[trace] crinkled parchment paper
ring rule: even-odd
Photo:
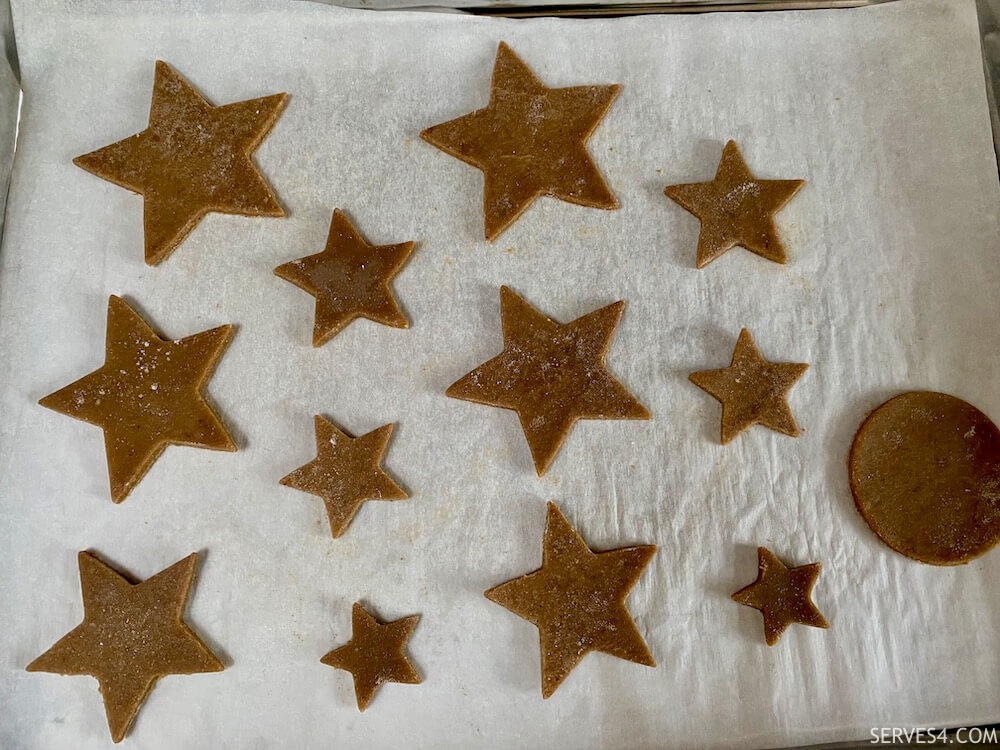
[[[882,546],[853,509],[844,467],[850,439],[867,411],[900,390],[927,388],[955,393],[999,419],[1000,199],[972,0],[907,0],[862,10],[579,21],[478,19],[453,15],[348,11],[306,2],[17,1],[14,10],[26,99],[0,264],[0,612],[0,744],[5,748],[105,748],[110,743],[95,680],[24,672],[25,665],[81,620],[76,551],[89,548],[143,579],[194,550],[203,555],[187,618],[229,665],[223,673],[162,679],[141,710],[129,741],[140,748],[515,747],[745,747],[866,738],[871,726],[978,722],[1000,719],[1000,551],[955,569],[919,565]],[[291,102],[256,157],[290,214],[285,220],[210,215],[159,268],[142,264],[141,199],[74,167],[70,159],[144,128],[156,59],[168,60],[216,104],[287,90]],[[129,298],[165,336],[178,337],[227,322],[239,328],[208,389],[242,448],[234,454],[170,447],[122,506],[110,503],[100,430],[38,407],[36,400],[102,363],[107,296]],[[481,174],[419,140],[420,129],[485,105],[497,41],[505,39],[549,86],[620,82],[623,91],[589,145],[622,207],[609,213],[542,198],[491,246],[482,241]],[[607,363],[652,413],[651,422],[580,422],[543,480],[536,477],[514,413],[445,398],[447,385],[501,349],[497,289],[503,283],[563,322],[621,298],[628,303]],[[537,630],[481,596],[484,589],[538,566],[546,500],[552,499],[594,548],[653,542],[661,547],[628,602],[659,666],[650,668],[590,654],[549,701],[540,700]],[[359,321],[321,349],[311,349],[312,299],[271,274],[273,266],[321,249],[333,207],[343,208],[373,243],[418,242],[394,287],[413,325],[406,331]],[[730,137],[762,178],[804,178],[808,184],[778,216],[791,258],[785,267],[736,250],[699,272],[693,267],[698,221],[661,195],[666,184],[710,179]],[[314,456],[312,416],[318,412],[356,434],[395,422],[386,466],[413,496],[408,502],[367,504],[341,539],[331,539],[320,500],[279,486],[277,479]],[[770,359],[811,363],[790,399],[804,434],[796,440],[756,427],[726,447],[718,445],[719,406],[685,379],[691,370],[725,366],[743,325]],[[319,664],[320,655],[350,638],[350,604],[360,598],[384,618],[423,613],[409,647],[423,685],[386,685],[363,715],[355,707],[350,677]],[[760,616],[728,598],[756,575],[755,546],[766,545],[790,563],[823,562],[814,596],[831,629],[792,627],[774,649],[764,646]]]

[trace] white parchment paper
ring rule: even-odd
[[[0,266],[0,612],[0,744],[5,748],[103,748],[110,744],[95,680],[24,672],[24,666],[82,619],[75,552],[89,548],[142,579],[195,550],[203,555],[187,618],[228,664],[224,673],[161,679],[138,716],[127,743],[140,748],[513,747],[746,747],[866,738],[871,726],[981,722],[1000,719],[1000,551],[955,569],[922,566],[883,547],[854,511],[844,469],[850,438],[868,410],[900,390],[929,388],[955,393],[999,419],[1000,200],[972,0],[907,0],[862,10],[581,21],[477,19],[452,15],[348,11],[305,2],[23,1],[14,6],[26,98]],[[144,128],[156,59],[168,60],[216,104],[287,90],[289,106],[255,157],[290,213],[285,221],[210,215],[160,268],[142,264],[141,198],[73,167],[70,159]],[[39,407],[37,399],[101,365],[108,294],[126,295],[165,336],[180,337],[226,322],[239,326],[208,391],[241,445],[237,454],[170,447],[123,505],[110,503],[100,430]],[[624,89],[589,145],[622,207],[612,213],[541,199],[492,246],[482,241],[481,174],[419,140],[420,129],[485,105],[497,41],[505,39],[549,86],[620,82]],[[651,422],[580,422],[543,480],[536,477],[514,413],[445,398],[446,386],[501,349],[497,288],[503,283],[562,322],[621,298],[628,302],[607,363],[652,413]],[[552,499],[595,549],[654,542],[661,548],[628,599],[630,608],[658,663],[656,669],[590,654],[549,701],[540,700],[537,630],[481,596],[484,589],[539,566],[546,500]],[[360,320],[321,349],[311,349],[312,299],[270,273],[275,265],[322,249],[333,207],[345,209],[370,241],[419,243],[394,288],[413,325],[401,331]],[[778,219],[791,259],[782,267],[736,249],[700,272],[694,268],[698,221],[661,195],[665,184],[710,179],[728,138],[736,139],[757,176],[808,180]],[[320,500],[277,485],[278,478],[314,456],[312,416],[318,412],[356,434],[397,423],[385,465],[413,496],[408,502],[366,504],[344,537],[331,540]],[[756,427],[726,447],[718,445],[719,406],[685,379],[690,371],[727,365],[740,327],[748,326],[768,359],[811,363],[789,400],[804,433],[796,440]],[[350,606],[363,599],[384,619],[422,613],[409,649],[425,683],[385,686],[363,715],[355,707],[350,676],[319,664],[320,655],[350,638]],[[814,596],[831,629],[790,628],[775,648],[764,646],[760,616],[728,598],[756,576],[756,545],[766,545],[791,564],[824,563]]]

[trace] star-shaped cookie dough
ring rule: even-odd
[[[237,447],[202,393],[232,335],[233,326],[225,325],[177,340],[162,339],[122,298],[111,296],[108,305],[105,361],[102,367],[38,401],[42,406],[103,428],[112,501],[121,503],[145,474],[167,445],[182,445],[236,452]]]
[[[353,677],[358,709],[363,712],[380,686],[387,682],[410,684],[419,684],[422,680],[410,663],[405,652],[406,644],[412,631],[419,621],[421,615],[414,615],[383,624],[374,617],[359,603],[354,603],[352,611],[352,637],[349,642],[322,657],[321,662],[333,668],[349,671]]]
[[[373,246],[364,239],[340,210],[335,209],[325,249],[321,252],[282,265],[273,270],[276,275],[299,287],[315,297],[315,320],[313,334],[313,346],[318,348],[359,316],[391,327],[406,328],[409,324],[393,297],[389,284],[406,262],[413,249],[413,241],[393,245]]]
[[[649,413],[606,369],[604,359],[624,307],[624,302],[617,302],[587,314],[567,324],[561,324],[544,316],[505,285],[500,291],[501,316],[504,340],[504,352],[475,369],[450,386],[445,393],[450,397],[517,411],[539,477],[544,474],[577,419],[649,419]]]
[[[538,196],[547,195],[575,204],[604,209],[618,209],[617,202],[587,151],[586,142],[618,94],[620,85],[577,86],[565,88],[547,88],[505,43],[500,42],[493,71],[489,105],[484,108],[450,121],[427,128],[420,134],[423,139],[445,152],[484,172],[484,215],[486,240],[492,241],[522,214]]]
[[[314,419],[317,456],[311,461],[295,470],[280,480],[280,484],[320,497],[325,503],[333,538],[342,535],[363,503],[368,500],[403,500],[409,497],[381,467],[381,462],[393,429],[393,424],[387,424],[357,438],[350,437],[318,414]]]
[[[733,594],[732,599],[738,603],[759,610],[763,616],[765,639],[769,646],[773,646],[787,627],[794,622],[819,628],[827,628],[828,624],[811,600],[810,595],[822,565],[817,562],[790,569],[765,547],[758,547],[758,577],[753,583]]]
[[[795,437],[799,435],[799,430],[787,402],[787,393],[809,366],[803,363],[769,362],[762,357],[749,332],[745,328],[741,330],[729,368],[690,373],[689,378],[694,384],[714,397],[722,403],[721,443],[726,444],[744,430],[755,424],[760,424],[782,433]]]
[[[164,260],[208,212],[253,216],[284,217],[283,208],[250,157],[273,126],[287,102],[285,93],[213,107],[167,63],[157,60],[148,127],[141,132],[73,160],[76,165],[108,181],[144,196],[145,263],[155,265]]]
[[[666,186],[665,194],[699,219],[701,223],[696,265],[702,268],[732,248],[739,246],[777,263],[786,263],[786,251],[778,236],[773,217],[804,184],[804,180],[759,180],[751,174],[735,142],[730,141],[726,144],[714,181]]]
[[[89,552],[79,552],[78,561],[84,609],[84,620],[26,667],[28,671],[73,675],[90,675],[98,679],[113,742],[123,739],[146,697],[160,677],[172,674],[189,674],[223,671],[223,665],[182,619],[194,573],[197,555],[192,554],[144,581],[135,584]]]
[[[588,652],[601,651],[626,660],[649,666],[655,663],[625,604],[625,599],[656,551],[653,544],[594,553],[551,501],[547,507],[547,517],[543,540],[543,561],[540,569],[497,586],[485,592],[487,598],[534,624],[539,630],[541,658],[541,686],[543,698],[549,698]]]

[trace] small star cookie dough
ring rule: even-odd
[[[363,503],[368,500],[408,500],[408,495],[381,467],[382,458],[393,430],[393,424],[387,424],[356,438],[350,437],[332,423],[317,415],[314,420],[317,455],[313,460],[295,470],[280,480],[280,484],[320,497],[324,501],[332,534],[335,538],[342,535]]]
[[[701,223],[696,265],[700,269],[734,247],[740,246],[766,259],[782,264],[786,262],[786,251],[778,236],[773,217],[795,194],[804,184],[804,180],[760,180],[751,174],[735,142],[730,140],[725,146],[714,180],[706,182],[672,185],[665,188],[665,194],[699,219]]]
[[[591,550],[551,501],[547,506],[547,517],[543,539],[542,568],[485,591],[485,597],[535,625],[539,632],[541,659],[541,688],[543,698],[549,698],[588,652],[601,651],[625,660],[653,667],[655,663],[625,604],[625,599],[656,551],[654,544],[595,552]]]
[[[211,106],[198,91],[165,62],[157,60],[148,127],[141,132],[73,160],[76,165],[99,177],[144,196],[145,263],[155,265],[167,258],[205,215],[211,212],[249,216],[284,217],[283,208],[250,157],[274,125],[288,100],[285,93],[218,106]]]
[[[769,362],[763,358],[749,332],[744,328],[740,333],[729,368],[690,373],[689,380],[722,403],[721,443],[726,444],[743,431],[754,424],[761,424],[773,430],[795,437],[799,436],[799,430],[787,402],[787,394],[809,365],[802,363]]]
[[[322,656],[321,662],[331,667],[352,673],[358,709],[364,711],[379,688],[386,682],[409,684],[419,684],[422,680],[411,664],[406,653],[406,644],[421,615],[413,615],[386,623],[380,622],[359,603],[354,603],[352,611],[352,637],[350,641]]]
[[[1000,540],[1000,430],[985,414],[961,399],[942,393],[920,391],[903,393],[883,403],[866,417],[855,435],[848,462],[851,489],[857,509],[874,533],[889,547],[910,558],[934,565],[953,565],[965,563],[991,550]]]
[[[450,121],[427,128],[420,134],[424,140],[452,156],[481,170],[484,175],[483,207],[486,239],[491,242],[508,227],[540,196],[546,195],[583,206],[615,210],[619,205],[587,151],[586,142],[617,96],[620,85],[602,85],[547,88],[507,44],[500,42],[495,60],[489,102],[486,107]]]
[[[758,547],[758,575],[755,581],[732,595],[732,599],[740,604],[759,610],[763,616],[765,640],[768,646],[774,646],[789,624],[797,623],[826,629],[829,625],[811,600],[810,595],[822,567],[818,562],[791,568],[787,566],[765,547]]]
[[[363,317],[384,325],[399,328],[407,328],[409,324],[393,296],[389,284],[402,268],[412,251],[414,243],[410,241],[393,245],[373,246],[364,239],[340,210],[336,209],[333,215],[325,248],[320,253],[297,259],[273,269],[276,275],[297,286],[315,297],[315,318],[312,343],[315,348],[321,346],[356,318]]]
[[[112,502],[121,503],[146,473],[167,445],[181,445],[236,452],[236,445],[206,399],[203,391],[233,333],[233,326],[225,325],[176,340],[163,339],[121,298],[111,295],[108,305],[105,361],[102,367],[40,400],[42,406],[103,428]]]
[[[604,360],[625,304],[620,301],[594,311],[566,324],[547,318],[505,285],[500,291],[501,317],[504,341],[504,351],[458,380],[446,390],[446,396],[515,411],[518,415],[539,476],[544,474],[575,422],[580,419],[649,419],[649,412],[607,370]]]
[[[84,620],[26,667],[28,672],[48,672],[64,675],[91,675],[98,680],[112,738],[115,744],[123,739],[145,699],[160,677],[175,674],[190,674],[222,671],[225,667],[182,619],[194,574],[197,555],[192,554],[146,580],[134,583],[90,552],[79,552],[78,560],[84,611]]]

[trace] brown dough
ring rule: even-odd
[[[624,302],[617,302],[587,314],[567,324],[562,324],[545,317],[505,285],[500,294],[501,316],[505,350],[448,387],[446,396],[517,411],[539,477],[545,472],[577,419],[649,419],[649,413],[606,369],[604,359],[624,306]]]
[[[233,326],[225,325],[177,340],[162,339],[123,299],[111,295],[108,306],[105,361],[102,367],[39,401],[40,405],[101,427],[104,432],[112,501],[119,503],[125,499],[167,445],[183,445],[235,452],[236,445],[204,397],[203,391],[232,335]]]
[[[876,535],[892,549],[916,560],[936,565],[962,564],[985,553],[1000,540],[1000,432],[995,424],[979,410],[954,396],[932,392],[906,392],[889,400],[870,413],[861,425],[852,444],[849,459],[850,484],[856,507]]]
[[[149,692],[160,677],[172,674],[188,674],[223,671],[224,666],[182,619],[194,573],[197,555],[192,554],[145,581],[134,583],[89,552],[79,552],[78,560],[85,617],[80,624],[27,666],[27,670],[68,675],[90,675],[98,679],[113,742],[122,740]]]
[[[541,685],[543,698],[549,698],[587,653],[595,650],[647,666],[656,665],[625,604],[625,599],[656,551],[653,544],[594,553],[551,501],[547,507],[547,518],[543,541],[542,568],[485,591],[486,597],[535,625],[539,631],[541,658]]]
[[[407,658],[405,650],[408,639],[420,619],[420,615],[413,615],[387,623],[381,623],[359,603],[354,603],[352,613],[352,637],[349,642],[323,656],[321,662],[331,667],[352,672],[358,709],[363,712],[380,686],[387,682],[410,684],[419,684],[421,679]]]
[[[585,143],[617,96],[620,85],[605,85],[546,88],[506,43],[500,42],[496,56],[489,104],[484,108],[450,121],[427,128],[420,134],[423,139],[447,153],[484,172],[484,215],[486,240],[492,241],[511,224],[541,195],[552,196],[571,203],[595,208],[616,209],[618,204],[586,149]]]
[[[296,285],[315,297],[315,319],[312,342],[314,347],[321,346],[356,318],[363,317],[391,327],[407,328],[408,322],[393,297],[389,284],[407,260],[413,248],[413,242],[380,246],[372,246],[361,236],[342,212],[338,208],[333,214],[325,250],[282,265],[273,270],[276,275]]]
[[[763,617],[766,644],[773,647],[789,624],[798,623],[819,628],[827,628],[828,624],[811,600],[810,595],[821,569],[820,562],[789,568],[769,550],[758,546],[758,577],[753,583],[732,595],[734,601],[759,610]]]
[[[314,416],[314,423],[317,454],[313,460],[295,470],[280,480],[280,484],[321,497],[325,504],[333,537],[342,535],[365,500],[403,500],[409,497],[380,466],[393,429],[393,424],[387,424],[357,438],[352,438],[321,416]]]
[[[665,194],[698,218],[701,223],[696,266],[702,268],[734,247],[740,246],[769,260],[779,263],[786,263],[786,251],[778,236],[773,217],[805,183],[801,180],[759,180],[751,174],[734,140],[725,145],[714,181],[673,185],[665,189]]]
[[[157,61],[148,128],[139,133],[73,160],[74,164],[108,181],[144,196],[145,262],[154,266],[166,258],[209,211],[250,216],[284,217],[284,211],[250,157],[274,125],[288,98],[285,93],[213,107],[183,78],[165,62]]]
[[[721,443],[726,444],[744,430],[756,423],[782,433],[795,437],[799,435],[799,430],[787,402],[788,392],[809,366],[803,363],[770,362],[764,359],[749,332],[744,328],[740,333],[729,368],[690,373],[689,380],[722,403]]]

